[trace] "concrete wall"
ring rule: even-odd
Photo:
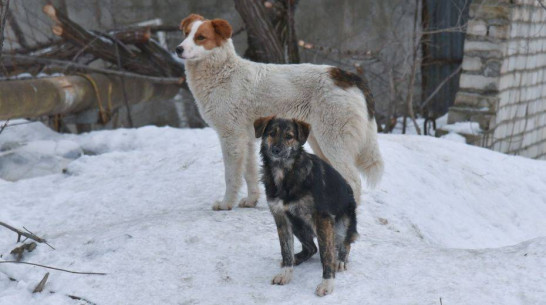
[[[480,144],[498,151],[535,158],[546,159],[546,10],[535,0],[477,0],[472,4],[465,45],[465,54],[460,82],[460,89],[454,105],[450,111],[449,122],[472,120],[480,122],[483,132]]]

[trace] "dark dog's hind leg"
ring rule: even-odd
[[[301,219],[289,215],[288,219],[289,218],[292,224],[293,233],[298,239],[302,245],[302,251],[296,254],[295,253],[295,258],[294,265],[298,265],[306,261],[314,255],[318,250],[314,242],[314,234],[312,228],[308,225],[304,223]]]
[[[336,248],[338,253],[337,258],[336,271],[341,272],[347,270],[348,257],[351,249],[351,245],[359,236],[356,230],[356,214],[353,209],[348,216],[344,216],[336,220]]]
[[[318,214],[316,217],[317,239],[318,239],[320,255],[323,268],[323,281],[317,286],[316,293],[319,296],[323,296],[332,292],[334,288],[335,268],[336,259],[335,256],[335,234],[334,230],[335,221],[330,215]]]
[[[315,244],[313,239],[314,235],[312,231],[307,228],[303,230],[294,230],[294,235],[299,239],[302,244],[302,251],[296,254],[295,255],[295,265],[299,265],[313,256],[317,252],[317,248]]]

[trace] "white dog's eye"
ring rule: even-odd
[[[204,36],[200,35],[195,39],[199,40],[203,40],[206,38]]]

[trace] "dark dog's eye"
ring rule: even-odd
[[[195,39],[199,40],[203,40],[206,38],[202,35],[200,35]]]
[[[271,137],[275,137],[276,134],[275,131],[273,131],[269,133],[270,138]]]
[[[288,140],[294,139],[293,138],[293,136],[289,134],[287,134],[286,136],[285,134],[285,139]]]

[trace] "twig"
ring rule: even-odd
[[[25,227],[23,225],[23,229],[29,233],[35,236],[37,235],[35,234],[29,230]],[[44,239],[43,242],[47,245],[54,250],[56,249],[52,246]]]
[[[458,65],[460,66],[456,69],[439,84],[436,88],[427,98],[420,106],[421,111],[432,99],[448,81],[456,75],[461,71],[462,65]]]
[[[90,301],[84,298],[72,295],[65,295],[74,300],[82,301],[87,303],[91,305],[96,305],[96,303]]]
[[[10,119],[7,119],[2,126],[1,128],[0,126],[0,134],[2,133],[4,129],[8,126],[9,120]]]
[[[36,266],[59,271],[76,274],[95,275],[107,275],[107,273],[88,272],[84,272],[74,271],[49,266],[38,264],[28,262],[8,261],[0,261],[0,264],[5,263],[22,264]]]
[[[538,2],[541,6],[543,8],[546,10],[546,6],[542,3],[542,0],[537,0]]]
[[[85,302],[88,304],[92,305],[96,305],[96,303],[90,301],[82,297],[77,296],[73,295],[63,294],[63,295],[68,297],[74,300],[77,300]],[[12,277],[8,276],[8,279],[13,282],[18,282],[18,280]],[[52,294],[58,293],[55,291],[51,291],[50,289],[49,293]]]
[[[127,94],[125,84],[125,79],[121,78],[122,91],[124,100],[124,104],[126,109],[127,114],[127,118],[129,125],[129,127],[133,128],[134,127],[131,113],[127,97]],[[123,70],[123,67],[122,67],[120,55],[119,48],[118,44],[122,43],[114,37],[113,36],[109,36],[109,38],[113,40],[115,47],[115,54],[116,52],[118,70]]]
[[[55,248],[48,244],[46,240],[37,236],[31,232],[27,230],[28,232],[29,233],[20,230],[9,225],[3,222],[0,222],[0,226],[3,226],[12,231],[17,233],[18,237],[17,242],[20,242],[21,236],[27,237],[40,243],[44,243],[50,247],[55,250]]]
[[[35,288],[33,291],[33,293],[41,293],[43,291],[43,287],[44,288],[49,276],[49,272],[47,272],[43,278]]]

